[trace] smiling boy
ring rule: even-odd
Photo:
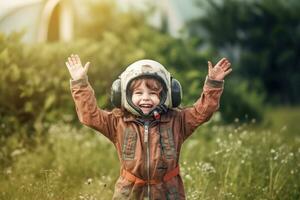
[[[88,63],[83,67],[78,55],[70,55],[66,64],[72,77],[71,84],[71,90],[79,120],[84,124],[100,132],[112,142],[116,148],[121,165],[120,176],[116,184],[113,199],[158,199],[162,200],[169,199],[186,199],[182,180],[179,169],[179,157],[182,144],[194,131],[200,125],[209,120],[212,115],[219,107],[220,98],[223,91],[224,78],[232,71],[230,62],[224,57],[213,67],[211,62],[208,62],[208,74],[200,97],[193,106],[183,109],[175,109],[180,103],[182,93],[180,83],[158,62],[151,60],[140,60],[130,65],[126,69],[113,84],[111,96],[112,102],[123,114],[118,115],[113,112],[100,109],[97,105],[93,90],[87,79]]]

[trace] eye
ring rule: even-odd
[[[134,94],[141,95],[143,93],[140,91],[135,91]]]
[[[153,92],[155,91],[151,92],[150,91],[150,95],[157,95],[157,92]]]

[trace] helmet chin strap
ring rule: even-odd
[[[161,116],[160,113],[158,113],[155,109],[153,112],[153,115],[156,120],[160,119]]]
[[[157,120],[160,119],[161,115],[162,114],[166,113],[168,110],[167,106],[163,104],[161,104],[157,106],[147,115],[152,116]]]
[[[147,118],[152,117],[156,119],[156,120],[160,119],[161,115],[167,112],[168,111],[168,107],[167,106],[163,104],[160,104],[158,105],[147,114],[144,114],[142,110],[140,108],[136,107],[135,108],[141,116]]]

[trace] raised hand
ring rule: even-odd
[[[209,60],[208,63],[208,76],[210,79],[217,80],[224,80],[225,76],[227,76],[232,71],[231,64],[228,60],[227,58],[223,58],[213,67],[212,63]]]
[[[82,65],[80,59],[78,55],[74,55],[72,53],[70,57],[68,57],[68,62],[67,60],[66,65],[68,69],[73,80],[77,80],[82,79],[86,77],[87,73],[90,63],[91,62],[87,62],[84,67]]]

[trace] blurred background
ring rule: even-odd
[[[117,156],[111,144],[102,136],[79,124],[69,87],[70,76],[64,63],[71,53],[77,53],[84,63],[90,60],[89,80],[95,91],[98,104],[103,109],[113,109],[110,100],[110,85],[127,66],[138,59],[154,59],[163,64],[182,85],[183,89],[182,107],[192,105],[200,95],[207,71],[207,61],[211,60],[214,64],[224,56],[231,60],[233,71],[225,81],[225,88],[221,101],[220,109],[209,123],[200,128],[185,146],[181,160],[188,199],[300,199],[299,173],[300,167],[300,92],[300,0],[214,0],[210,1],[196,0],[191,1],[169,0],[85,0],[0,0],[0,169],[0,199],[110,199],[113,191],[113,186],[118,174],[118,165]],[[219,152],[226,152],[219,157],[214,157]],[[189,179],[189,175],[194,173],[193,179]],[[107,158],[107,154],[114,155]],[[197,152],[192,154],[190,150]]]

